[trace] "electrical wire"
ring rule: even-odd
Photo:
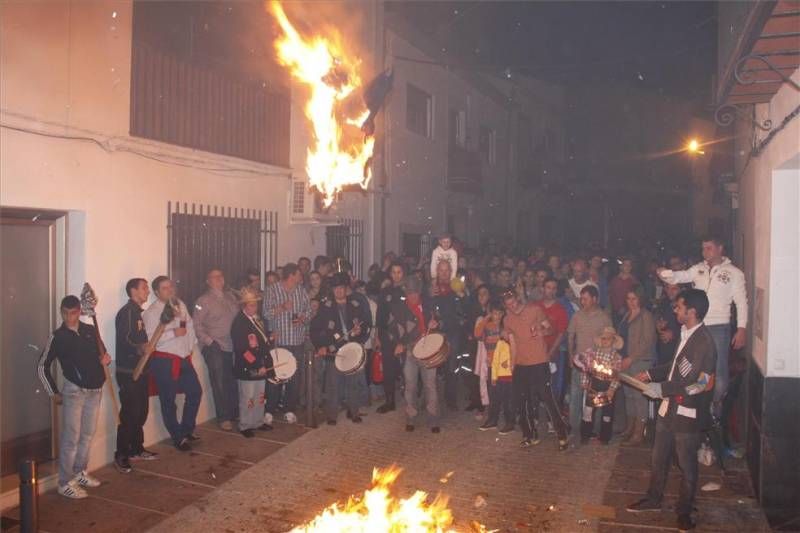
[[[260,176],[279,177],[287,178],[291,177],[291,172],[281,173],[271,173],[247,168],[215,167],[211,167],[180,162],[173,157],[165,154],[161,158],[157,155],[122,146],[114,147],[109,142],[116,138],[111,138],[105,141],[101,141],[95,138],[87,136],[58,134],[39,131],[33,129],[9,125],[0,123],[0,128],[51,138],[66,140],[72,140],[92,143],[99,147],[107,153],[129,153],[150,160],[165,164],[200,170],[209,172],[222,173],[235,173],[239,172],[248,173]]]

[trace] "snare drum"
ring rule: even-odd
[[[427,368],[436,368],[440,366],[447,360],[449,353],[449,346],[444,335],[440,333],[430,333],[420,338],[414,346],[412,350],[412,354],[421,364]]]
[[[335,366],[338,371],[346,375],[354,374],[363,368],[366,360],[366,351],[360,343],[354,342],[348,342],[339,348],[335,356]]]
[[[293,377],[297,370],[297,362],[293,354],[288,350],[284,348],[276,348],[269,351],[272,359],[275,378],[267,378],[270,383],[277,385],[285,383]]]

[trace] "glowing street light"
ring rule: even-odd
[[[699,141],[693,138],[688,143],[686,149],[689,153],[703,155],[705,152],[700,148],[702,147]]]

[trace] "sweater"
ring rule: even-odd
[[[436,279],[437,275],[437,266],[440,261],[448,261],[451,267],[451,279],[455,279],[458,268],[458,255],[455,249],[451,248],[445,251],[441,246],[437,246],[433,251],[431,257],[431,279]]]

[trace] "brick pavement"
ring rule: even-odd
[[[405,432],[402,414],[396,412],[387,415],[369,414],[360,426],[343,419],[337,426],[324,426],[301,437],[155,527],[154,532],[191,531],[286,531],[296,524],[308,520],[326,506],[351,494],[359,494],[369,486],[372,468],[395,463],[405,468],[396,485],[398,495],[407,496],[417,489],[448,493],[458,529],[467,529],[469,520],[477,520],[491,528],[503,530],[544,531],[590,531],[600,524],[586,505],[600,506],[617,453],[616,447],[589,446],[558,453],[554,435],[546,435],[538,446],[525,450],[518,449],[519,433],[501,437],[495,432],[477,432],[478,422],[468,413],[451,413],[443,419],[442,433],[435,435],[422,426],[412,433]],[[485,496],[488,505],[476,510],[473,504],[478,493]],[[455,472],[446,485],[438,481],[449,471]]]

